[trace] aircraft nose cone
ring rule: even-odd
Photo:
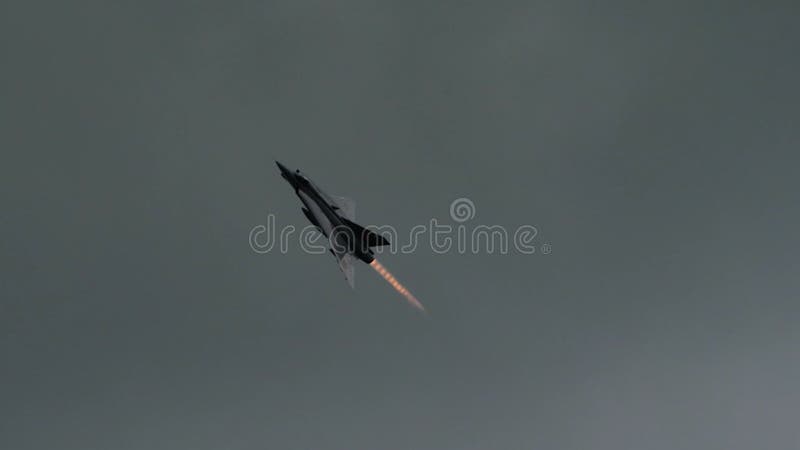
[[[282,173],[290,173],[291,171],[285,166],[279,162],[277,161],[275,161],[276,165],[278,166]]]

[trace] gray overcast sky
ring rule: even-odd
[[[798,218],[798,6],[792,2],[555,2],[287,1],[169,2],[11,2],[0,5],[0,184],[0,448],[7,449],[458,449],[795,449],[800,441]],[[412,255],[384,255],[379,259],[426,304],[433,318],[424,320],[366,266],[358,267],[357,290],[349,290],[331,256],[251,252],[248,231],[274,212],[280,225],[305,226],[298,202],[272,160],[303,169],[331,193],[356,198],[359,222],[409,228],[434,218],[447,223],[449,202],[460,196],[474,200],[478,214],[469,224],[536,225],[539,243],[552,245],[551,255],[439,255],[424,247]]]

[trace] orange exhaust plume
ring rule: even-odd
[[[369,265],[399,293],[404,296],[411,305],[425,313],[426,311],[422,304],[401,284],[396,279],[384,266],[379,263],[377,259],[374,259]]]

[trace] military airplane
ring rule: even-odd
[[[328,195],[298,169],[293,171],[276,160],[282,176],[292,187],[303,204],[302,211],[306,217],[329,241],[331,254],[336,258],[343,273],[350,286],[354,288],[354,271],[353,263],[356,258],[370,265],[377,264],[372,248],[391,244],[386,238],[373,232],[354,222],[355,218],[355,204],[351,199]]]

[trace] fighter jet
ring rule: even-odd
[[[331,254],[336,258],[343,273],[350,286],[354,288],[354,271],[353,263],[356,258],[371,265],[375,259],[371,248],[390,244],[387,239],[355,223],[355,205],[353,201],[344,197],[330,196],[318,187],[305,175],[299,170],[292,171],[276,160],[282,176],[292,186],[303,204],[302,211],[307,218],[328,240]]]

